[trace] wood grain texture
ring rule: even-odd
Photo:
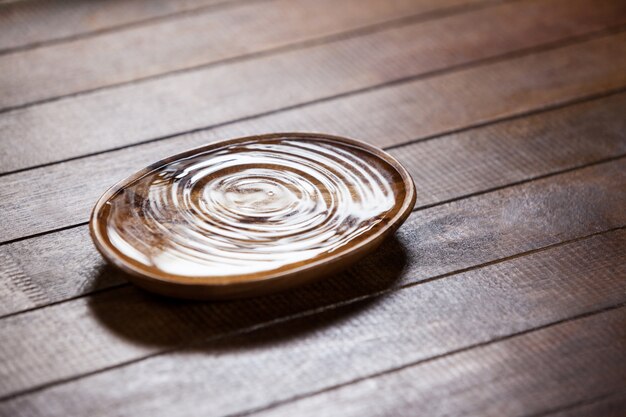
[[[626,351],[623,344],[626,339],[626,308],[622,308],[544,329],[498,343],[449,356],[374,379],[370,379],[269,411],[252,415],[277,416],[386,416],[413,415],[417,409],[420,414],[431,416],[494,416],[535,415],[570,402],[575,398],[582,401],[623,388],[626,381]],[[604,412],[594,416],[608,416]]]
[[[154,417],[184,415],[464,415],[573,416],[624,415],[626,375],[626,3],[618,0],[320,0],[218,0],[144,1],[0,0],[0,416],[130,415]],[[376,252],[346,272],[297,290],[239,302],[217,303],[182,302],[155,297],[128,284],[126,275],[107,266],[92,246],[84,223],[95,199],[115,181],[161,158],[220,139],[277,131],[322,131],[363,140],[387,148],[412,172],[418,187],[418,208],[403,227]]]
[[[443,11],[462,4],[481,3],[477,0],[386,0],[271,0],[258,2],[246,2],[206,13],[190,14],[180,18],[45,47],[28,50],[0,58],[0,73],[6,74],[0,84],[0,108],[18,106],[51,98],[122,83],[197,66],[341,33],[411,15],[421,16],[436,11]],[[622,14],[613,3],[596,7],[586,7],[591,17],[587,30],[603,26],[609,23],[626,21],[626,11]],[[581,6],[572,9],[583,11]]]
[[[6,4],[0,4],[0,52],[35,46],[42,43],[48,43],[67,38],[84,36],[91,33],[108,30],[190,11],[196,12],[200,8],[217,4],[226,4],[231,0],[185,0],[173,2],[166,0],[109,0],[104,4],[100,2],[63,0],[32,0],[30,1],[17,1]]]
[[[397,80],[509,51],[529,44],[528,40],[546,41],[539,27],[521,33],[508,21],[498,37],[494,37],[492,24],[483,27],[483,38],[468,34],[461,38],[449,35],[457,30],[424,31],[418,24],[276,55],[128,85],[6,113],[0,115],[0,137],[7,138],[0,143],[0,165],[5,172],[83,155],[236,120]],[[523,111],[621,87],[626,83],[626,34],[621,33],[554,50],[411,82],[404,85],[404,93],[396,96],[396,102],[417,101],[414,116],[428,122],[425,135]],[[511,34],[510,42],[501,44],[507,33]]]
[[[573,404],[568,404],[553,410],[548,411],[543,415],[553,417],[596,417],[600,416],[607,417],[623,417],[626,409],[626,392],[623,391],[619,392],[602,395],[597,399],[588,401],[580,400]]]
[[[445,354],[579,315],[610,307],[626,300],[626,283],[618,274],[624,274],[626,233],[622,231],[602,235],[464,273],[285,322],[220,339],[215,335],[238,323],[250,323],[271,313],[307,304],[309,298],[337,298],[338,291],[357,293],[385,275],[365,267],[355,272],[342,286],[312,287],[308,291],[281,298],[255,299],[252,304],[174,305],[146,298],[133,303],[111,294],[91,299],[91,306],[65,312],[52,324],[50,308],[18,318],[22,327],[60,330],[66,337],[49,339],[58,343],[57,365],[37,359],[37,340],[30,338],[33,350],[20,356],[31,356],[30,362],[13,361],[15,376],[11,383],[32,385],[33,379],[51,370],[73,368],[77,362],[93,361],[91,345],[97,342],[103,360],[124,345],[127,352],[155,350],[157,346],[177,346],[188,331],[196,336],[213,336],[210,341],[182,350],[1,402],[0,412],[9,415],[108,415],[110,404],[120,404],[127,415],[224,415],[249,410]],[[577,395],[587,383],[599,390],[616,384],[623,368],[624,349],[621,342],[624,325],[622,309],[614,322],[615,313],[603,314],[588,325],[567,324],[535,333],[551,337],[523,345],[507,354],[510,341],[431,362],[422,385],[418,377],[410,387],[457,400],[458,407],[469,394],[460,387],[483,389],[490,399],[517,387],[521,395],[518,401],[468,401],[473,405],[521,408],[540,390],[523,391],[523,387],[536,382],[530,369],[544,367],[545,383],[560,395],[543,395],[540,405],[561,400],[569,392],[550,385],[569,374],[597,375],[597,379],[569,379]],[[89,314],[84,308],[90,308],[105,328],[98,333],[83,327]],[[417,398],[400,389],[395,396],[390,390],[388,398],[407,401]],[[370,400],[385,405],[404,405],[375,396]],[[3,358],[16,343],[2,344]],[[502,379],[494,377],[494,368],[502,371]],[[155,309],[169,310],[169,314],[157,314]],[[442,401],[433,401],[431,407],[442,406]],[[558,356],[572,362],[555,361]],[[605,387],[596,383],[604,377]],[[574,335],[577,342],[566,343]],[[15,326],[4,321],[4,328]],[[206,334],[209,327],[216,334]],[[338,403],[326,402],[328,408]]]
[[[129,287],[28,312],[3,319],[0,334],[0,363],[11,364],[1,370],[0,395],[8,395],[25,389],[134,360],[199,339],[217,337],[224,333],[239,330],[359,297],[393,286],[405,285],[568,240],[626,225],[626,213],[621,209],[626,202],[626,191],[622,188],[626,175],[626,158],[488,194],[462,200],[414,213],[397,234],[397,242],[392,241],[349,274],[292,292],[235,303],[211,304],[175,302],[155,298]],[[105,279],[108,272],[105,267],[96,280]],[[52,358],[45,352],[63,352]],[[615,257],[615,250],[606,252]],[[369,328],[361,334],[371,334]]]
[[[417,117],[423,104],[415,99],[417,91],[403,85],[361,96],[282,113],[160,142],[148,144],[7,176],[0,178],[0,242],[47,231],[87,221],[90,211],[98,197],[112,184],[155,161],[186,149],[196,147],[215,140],[265,131],[315,130],[322,125],[330,133],[350,136],[383,146],[396,144],[425,135],[442,127],[429,125],[433,119]],[[432,204],[444,200],[618,155],[626,151],[626,122],[623,117],[626,107],[626,95],[620,95],[536,116],[450,136],[441,144],[439,139],[391,151],[410,171],[418,186],[418,206]],[[494,99],[493,108],[503,106]],[[399,94],[406,98],[398,103]]]
[[[418,187],[417,207],[433,204],[622,154],[626,151],[626,121],[622,116],[626,111],[626,94],[615,96],[525,118],[501,123],[395,149],[389,151],[408,168]],[[116,181],[115,176],[145,165],[162,157],[149,151],[124,151],[125,157],[115,156],[113,164],[107,154],[48,168],[45,176],[28,177],[29,173],[17,174],[23,181],[8,183],[5,190],[29,190],[23,184],[30,184],[30,189],[42,189],[32,199],[3,206],[5,216],[4,230],[33,231],[32,227],[55,227],[87,220],[93,202],[108,185]],[[13,273],[29,277],[30,281],[45,292],[47,299],[57,301],[123,282],[119,274],[108,271],[105,279],[95,280],[104,263],[91,244],[86,226],[17,242],[0,247],[0,253],[9,260],[0,268],[7,283]],[[0,314],[10,314],[36,305],[28,295],[8,292],[0,298]],[[350,120],[355,126],[338,125],[337,129],[353,130],[362,125],[364,135],[377,134],[369,129],[365,119],[356,119],[331,111],[323,114],[325,119]],[[390,115],[388,124],[397,128],[399,134],[411,132],[400,120],[396,124]],[[164,156],[175,151],[176,143],[168,142],[172,148],[154,148]],[[199,144],[214,138],[195,137]],[[87,168],[94,175],[80,176]],[[10,202],[9,194],[5,193],[2,200]],[[67,189],[66,193],[59,195],[57,189]],[[9,265],[17,272],[5,272]],[[44,181],[40,186],[32,187],[37,181]],[[39,213],[39,217],[29,216],[33,212]],[[321,118],[312,116],[311,123]],[[55,259],[66,259],[62,264]],[[278,125],[278,131],[286,126]]]
[[[0,250],[0,298],[2,301],[1,311],[6,313],[34,307],[47,304],[49,301],[45,294],[46,290],[34,283],[30,276],[23,273],[24,269],[14,262],[14,258],[5,251]]]

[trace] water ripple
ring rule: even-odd
[[[365,149],[324,139],[283,137],[229,143],[153,166],[143,175],[114,193],[107,201],[104,222],[109,243],[121,256],[144,268],[157,268],[167,274],[189,277],[232,276],[279,270],[330,255],[378,225],[389,212],[397,208],[398,191],[395,187],[402,181],[397,171],[386,162]]]

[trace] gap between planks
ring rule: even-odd
[[[446,18],[504,5],[510,3],[521,2],[525,0],[487,0],[479,2],[472,2],[419,12],[405,16],[393,18],[376,23],[368,24],[348,30],[319,36],[312,36],[306,39],[267,48],[261,47],[257,50],[202,63],[164,71],[149,75],[135,77],[129,80],[110,83],[95,87],[81,89],[70,93],[58,94],[45,98],[33,100],[23,103],[1,107],[0,114],[7,113],[14,111],[71,98],[85,95],[122,86],[136,84],[151,80],[166,78],[175,75],[199,71],[209,68],[233,64],[305,49],[326,44],[370,35],[388,30]],[[269,2],[270,0],[247,0]],[[606,27],[618,28],[610,25]]]
[[[543,116],[539,120],[527,119],[522,123],[508,124],[494,127],[488,130],[480,129],[471,134],[455,138],[450,138],[441,145],[430,146],[425,149],[422,145],[417,153],[408,148],[404,156],[396,155],[408,165],[425,152],[432,155],[441,155],[454,149],[463,143],[475,143],[480,148],[488,146],[489,152],[481,151],[478,156],[471,152],[472,160],[478,162],[485,157],[501,161],[497,164],[488,164],[479,171],[470,172],[471,175],[462,174],[449,176],[448,181],[430,180],[430,174],[423,178],[424,170],[411,171],[419,183],[425,184],[424,192],[432,197],[418,199],[417,210],[452,202],[544,178],[619,159],[625,148],[619,145],[619,136],[614,136],[613,131],[621,131],[620,123],[616,124],[605,118],[598,119],[598,114],[609,115],[620,114],[625,99],[618,97],[607,102],[603,101]],[[482,141],[481,137],[503,137],[508,129],[516,133],[517,140],[525,145],[519,150],[528,158],[537,159],[536,152],[541,152],[546,158],[541,157],[535,168],[528,172],[521,173],[503,181],[494,181],[489,175],[485,184],[477,184],[471,179],[478,175],[482,178],[484,169],[500,171],[504,165],[514,170],[519,169],[520,162],[512,162],[507,152],[502,152],[492,140]],[[596,144],[601,148],[608,148],[587,158],[581,158],[574,155],[588,154],[589,149],[579,145],[562,148],[566,143],[561,143],[573,133],[582,135],[595,134],[607,135],[606,139],[597,139]],[[544,141],[532,139],[535,134],[543,132],[545,128],[554,129],[562,138],[553,137],[552,143],[556,140],[556,147],[563,150],[551,156],[553,150],[535,147]],[[84,295],[73,294],[67,289],[51,295],[50,302],[79,298]],[[456,177],[465,178],[466,189],[448,189],[446,182],[455,181]],[[18,312],[9,307],[5,317],[23,311],[36,309],[48,303],[38,303],[29,307],[26,302]],[[559,162],[553,168],[554,158],[560,155],[569,155],[573,160],[566,164]],[[17,262],[22,263],[25,254],[16,249],[14,253]],[[76,256],[86,256],[85,252],[80,255],[70,247],[64,248]],[[588,126],[580,125],[574,120],[580,120],[583,115]],[[603,128],[599,130],[592,128],[598,123],[603,123]],[[37,271],[24,270],[21,275],[29,275]],[[528,130],[523,126],[540,126]],[[571,126],[565,129],[559,129],[560,125]],[[41,243],[34,244],[41,249]],[[444,166],[455,161],[447,161]],[[439,192],[440,188],[448,191]],[[478,191],[470,192],[473,188]],[[82,242],[89,246],[89,242]],[[46,284],[40,281],[39,285]]]
[[[602,38],[623,32],[626,26],[621,26],[589,35],[571,38],[564,41],[553,42],[539,47],[533,47],[475,61],[435,71],[394,80],[360,89],[334,95],[279,108],[213,124],[144,140],[140,140],[130,144],[105,149],[107,150],[84,153],[79,157],[86,157],[140,145],[178,137],[182,134],[191,134],[245,121],[307,106],[347,97],[379,89],[425,78],[429,78],[477,66],[506,60],[520,56],[525,56],[531,53],[554,49],[598,38]],[[6,174],[20,172],[37,167],[49,166],[55,163],[78,159],[76,157],[69,157],[51,162],[31,165],[27,168],[20,168],[11,170]]]
[[[71,35],[58,37],[50,39],[37,41],[22,45],[4,48],[0,49],[0,56],[50,46],[87,38],[131,28],[140,27],[150,25],[164,21],[173,20],[183,16],[208,13],[217,10],[225,9],[231,7],[237,7],[242,4],[271,1],[272,0],[224,0],[219,2],[206,4],[198,7],[162,15],[133,21],[122,24],[114,25],[95,30],[78,33]],[[12,7],[10,3],[0,7]]]
[[[317,313],[322,311],[326,311],[328,309],[325,307],[321,308],[315,309],[311,312],[307,312],[302,314],[288,317],[291,319],[299,317],[303,315],[308,315],[313,313]],[[509,255],[508,257],[502,257],[502,259],[514,259],[518,256],[520,252],[530,252],[530,250],[524,251],[520,246],[521,251],[516,254]],[[454,271],[443,274],[436,275],[439,279],[444,277],[451,276],[448,274],[455,274],[460,272]],[[335,304],[333,308],[335,308],[338,306],[342,306],[347,304],[351,304],[355,301],[350,300],[339,304]],[[564,240],[559,240],[561,241],[553,243],[553,247],[557,247],[563,245]],[[471,267],[460,269],[458,271],[472,270],[477,267],[469,265]],[[364,297],[358,297],[357,300],[361,300],[363,299],[372,297],[373,295],[371,293]],[[595,234],[602,234],[607,231],[610,227],[608,224],[602,232],[598,232]],[[282,319],[276,320],[271,321],[270,323],[281,322],[285,320],[283,317]],[[585,237],[575,236],[576,239],[572,241],[581,240]],[[260,327],[265,327],[265,325],[252,326],[253,330]],[[623,225],[618,226],[620,227],[612,227],[616,230],[621,229]],[[609,173],[601,174],[601,178],[608,174]],[[541,247],[537,247],[530,249],[541,249]],[[494,261],[490,259],[489,263],[490,262],[494,263]],[[497,261],[495,263],[500,263],[503,261]],[[136,361],[127,361],[133,363]],[[599,170],[600,173],[605,171]],[[247,328],[247,332],[251,329]],[[203,343],[207,338],[203,339]],[[138,360],[145,360],[142,358]],[[587,236],[590,233],[586,233]],[[548,246],[544,244],[543,246]],[[421,280],[424,281],[424,279]],[[551,183],[546,183],[549,184]],[[413,285],[408,285],[411,286]],[[154,355],[149,355],[152,356]],[[125,363],[127,362],[122,362]]]
[[[462,127],[446,130],[429,135],[419,137],[403,142],[382,147],[386,151],[410,145],[472,130],[504,122],[517,120],[536,115],[616,95],[626,92],[626,85],[602,92],[585,95],[569,100],[553,103],[517,113],[484,121],[469,124]],[[88,153],[78,156],[63,159],[52,162],[35,165],[24,168],[6,172],[0,172],[0,178],[3,177],[48,167],[110,153],[153,143],[175,139],[188,135],[207,131],[261,118],[304,107],[318,103],[311,102],[270,112],[260,114],[203,128],[196,129],[181,133],[152,139],[101,151]],[[79,224],[69,226],[31,235],[31,237],[75,227]],[[0,245],[15,241],[13,240],[0,241]],[[320,100],[320,102],[335,100]]]
[[[417,138],[399,144],[382,147],[387,151],[400,148],[435,139],[443,138],[450,135],[463,133],[482,128],[522,119],[531,116],[535,116],[544,113],[549,113],[570,107],[611,97],[622,93],[626,90],[626,86],[618,89],[611,91],[578,98],[570,101],[544,107],[534,109],[524,113],[507,116],[463,127],[459,129],[455,129],[434,135]],[[14,243],[82,226],[87,225],[89,221],[84,221],[36,233],[32,233],[17,238],[0,241],[0,246]],[[602,159],[595,161],[597,163],[607,162],[615,158],[619,158],[623,155],[619,155],[608,158]],[[536,176],[510,184],[520,184],[529,180],[542,178]],[[416,209],[431,207],[438,204],[417,205]],[[573,169],[584,168],[587,164],[574,166]],[[442,204],[448,202],[455,201],[455,199],[447,199],[440,202]],[[559,174],[557,173],[566,171],[558,170],[545,175]],[[503,187],[488,188],[487,191],[492,191]],[[477,196],[480,192],[469,194]],[[81,157],[75,159],[82,159],[87,157]],[[114,151],[107,151],[106,153]]]
[[[479,196],[533,182],[591,167],[619,160],[626,157],[626,154],[619,155],[588,163],[544,174],[494,187],[430,204],[420,206],[413,209],[412,213],[440,206],[470,198]],[[489,262],[484,263],[464,269],[461,269],[405,286],[393,287],[390,291],[404,288],[409,286],[428,282],[471,270],[523,256],[561,245],[571,243],[601,234],[623,229],[624,225],[599,232],[586,235],[582,237],[565,240],[556,244],[548,245],[539,249],[522,252],[518,255],[514,255]],[[93,290],[56,301],[49,302],[2,315],[0,315],[0,320],[45,308],[66,303],[72,301],[125,287],[133,285],[128,282],[123,282],[106,287]],[[50,231],[42,233],[41,236],[88,225],[88,221],[65,227],[59,230]],[[29,236],[15,240],[20,241],[29,239],[39,236]],[[15,243],[15,241],[12,242],[0,243],[0,246],[6,244]],[[40,294],[41,299],[46,299],[45,294]],[[381,295],[386,292],[381,292],[373,295]]]
[[[624,302],[619,303],[585,312],[530,328],[516,333],[473,344],[468,347],[464,347],[413,362],[398,367],[394,367],[393,371],[424,363],[439,358],[448,356],[458,352],[470,350],[478,346],[488,345],[499,341],[506,340],[519,335],[528,333],[543,328],[589,316],[594,315],[600,312],[612,310],[623,306]],[[175,351],[181,348],[174,348],[167,351],[154,354],[138,359],[130,361],[82,375],[77,378],[68,378],[43,386],[33,388],[17,394],[2,397],[2,401],[6,401],[11,399],[43,390],[52,386],[93,375],[105,372],[136,363],[158,356]],[[273,325],[314,314],[318,314],[329,309],[323,308],[309,313],[273,321],[268,324],[261,325],[224,335],[218,338],[230,337],[247,333]],[[380,375],[390,373],[388,370],[352,380],[348,383],[336,385],[332,389],[353,383],[358,380],[370,378],[373,375]],[[532,253],[539,253],[565,245],[568,243],[562,242],[543,248],[533,250]],[[594,236],[606,235],[612,233],[608,231],[605,231],[571,240],[575,242],[587,240]],[[181,347],[186,348],[196,344],[204,344],[213,341],[213,339],[203,339]],[[506,261],[504,259],[487,263],[490,265],[500,264]],[[514,259],[523,256],[519,254],[506,259]],[[342,303],[331,308],[335,308],[347,305],[347,303]],[[478,269],[481,267],[472,267],[465,270],[470,270]],[[261,407],[254,410],[255,412],[268,407]],[[280,404],[293,400],[293,398],[286,401],[281,401]],[[623,230],[623,227],[614,230]],[[308,394],[297,398],[309,396]],[[318,392],[328,391],[325,389]],[[280,403],[272,403],[275,405]]]
[[[361,382],[388,375],[438,360],[476,349],[492,345],[536,332],[562,325],[563,324],[573,322],[605,313],[621,309],[626,307],[626,302],[622,302],[610,306],[587,312],[521,331],[487,341],[474,344],[458,349],[424,359],[412,362],[380,372],[375,373],[316,391],[297,396],[261,407],[236,413],[226,415],[223,417],[245,417],[276,408],[308,398],[340,389]]]

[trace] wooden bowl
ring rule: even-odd
[[[95,205],[90,220],[90,230],[93,241],[106,260],[131,275],[129,279],[145,289],[169,296],[198,299],[247,297],[280,290],[327,276],[344,269],[372,251],[408,217],[415,203],[415,187],[407,171],[392,156],[377,148],[356,140],[315,133],[278,133],[221,141],[161,160],[121,181],[105,192]]]

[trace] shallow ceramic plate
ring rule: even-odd
[[[97,202],[91,215],[90,232],[97,248],[108,261],[127,272],[134,283],[149,290],[167,295],[188,298],[232,298],[255,295],[279,290],[329,275],[347,267],[374,249],[406,219],[415,203],[415,187],[407,171],[391,156],[379,149],[355,140],[320,134],[282,133],[221,141],[159,161],[113,186]]]

